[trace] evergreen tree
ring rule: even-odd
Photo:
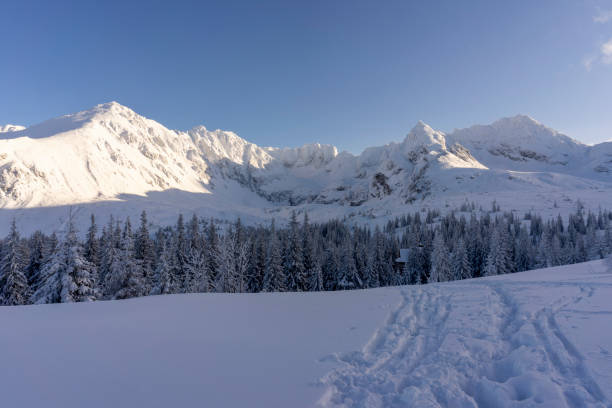
[[[315,291],[320,290],[322,283],[317,282],[321,273],[321,269],[317,262],[316,258],[311,226],[310,226],[307,213],[304,213],[304,218],[302,228],[302,242],[303,266],[305,282],[303,282],[303,290]]]
[[[175,266],[174,260],[175,258],[171,245],[166,244],[164,234],[160,234],[158,238],[161,253],[156,265],[156,268],[154,274],[153,285],[151,293],[157,295],[168,294],[173,293],[172,281],[170,276],[170,272]]]
[[[88,261],[93,264],[97,267],[100,265],[100,253],[99,242],[97,236],[97,226],[95,221],[95,217],[92,213],[90,218],[91,222],[88,230],[87,235],[85,246],[85,256]]]
[[[0,299],[3,305],[22,305],[28,303],[28,294],[29,288],[26,276],[24,272],[26,264],[24,257],[24,252],[17,229],[15,219],[13,219],[11,223],[9,235],[6,238],[2,247],[2,255],[0,263]]]
[[[210,284],[209,291],[215,291],[215,284],[220,267],[221,255],[219,247],[219,238],[214,221],[211,218],[208,228],[208,234],[207,245],[205,253],[205,259],[207,267],[206,272],[208,277],[208,281]]]
[[[30,290],[37,287],[39,275],[40,271],[45,259],[45,236],[40,231],[36,231],[29,240],[30,254],[28,265],[26,269],[26,276]]]
[[[247,283],[247,292],[258,292],[262,291],[266,268],[266,250],[264,232],[260,229],[257,233],[257,237],[252,240],[251,244],[249,268]]]
[[[458,280],[471,278],[472,276],[471,266],[468,259],[467,252],[463,239],[460,238],[455,246],[452,259],[453,279]]]
[[[302,291],[306,289],[306,280],[305,269],[303,259],[303,252],[302,245],[303,239],[300,241],[299,226],[295,211],[292,211],[289,229],[288,245],[285,255],[285,262],[284,260],[287,280],[287,289],[290,291]]]
[[[336,286],[338,290],[356,289],[361,287],[362,283],[359,277],[355,263],[352,244],[350,239],[346,239],[342,247],[340,262],[338,273],[337,284]]]
[[[322,273],[324,290],[329,291],[336,290],[338,285],[338,278],[337,274],[340,266],[340,262],[337,248],[333,245],[331,243],[327,243],[325,250],[325,261],[322,267]]]
[[[271,229],[270,241],[268,251],[268,259],[264,278],[263,291],[268,292],[283,292],[287,291],[286,284],[286,279],[283,266],[283,262],[280,242],[276,233],[275,227],[273,221]]]
[[[55,252],[42,267],[40,285],[31,297],[34,303],[60,303],[91,301],[96,299],[97,295],[95,284],[96,267],[85,258],[82,246],[78,241],[71,214],[68,222],[66,236]]]
[[[449,281],[452,277],[452,273],[450,263],[448,250],[440,231],[436,231],[433,243],[432,256],[432,266],[428,282],[432,283]]]
[[[134,244],[129,217],[126,221],[120,244],[120,256],[121,272],[117,279],[117,289],[112,295],[114,299],[124,299],[142,296],[145,294],[145,283],[142,271],[142,261],[135,257],[134,248]]]
[[[215,291],[222,293],[233,293],[237,291],[236,278],[236,263],[237,261],[235,256],[237,251],[236,246],[236,240],[234,239],[232,231],[228,231],[221,241],[219,269],[215,283]]]
[[[155,263],[155,256],[153,243],[151,239],[148,224],[147,215],[145,211],[143,210],[140,217],[140,224],[135,236],[134,245],[134,258],[139,261],[142,271],[142,278],[144,283],[143,292],[144,294],[148,294],[152,289],[153,274]]]

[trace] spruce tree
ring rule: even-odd
[[[214,221],[211,218],[208,228],[208,232],[207,245],[205,249],[205,259],[207,267],[206,271],[210,285],[209,291],[215,291],[215,284],[220,267],[221,255],[219,245],[219,238]]]
[[[120,256],[121,272],[117,279],[117,289],[112,296],[115,299],[124,299],[142,296],[145,294],[145,284],[142,269],[142,261],[135,257],[134,248],[134,242],[131,229],[131,225],[128,218],[126,221],[120,244]]]
[[[24,252],[16,225],[15,218],[11,223],[9,235],[6,238],[2,247],[2,256],[0,262],[0,292],[1,300],[3,305],[22,305],[28,303],[28,294],[29,288],[26,276],[24,272],[26,264],[24,257]]]
[[[362,283],[359,277],[355,263],[353,248],[350,237],[348,237],[342,246],[336,287],[338,290],[357,289],[362,287]]]
[[[100,252],[99,243],[97,235],[97,226],[95,220],[95,216],[91,213],[90,222],[90,226],[88,230],[86,239],[85,248],[85,256],[88,261],[98,267],[100,264]]]
[[[456,243],[452,258],[453,278],[455,280],[467,279],[472,277],[471,266],[468,259],[467,252],[463,239],[460,238]]]
[[[295,211],[292,211],[289,227],[289,232],[288,243],[285,255],[285,267],[287,279],[287,289],[290,291],[302,291],[306,289],[306,280],[305,269],[303,259],[303,247],[302,249],[303,236],[300,240],[299,227]]]
[[[431,283],[448,281],[452,279],[452,274],[448,250],[441,233],[440,230],[436,231],[433,243],[432,256],[432,265],[430,275],[428,281]]]
[[[143,210],[140,217],[140,224],[135,236],[134,245],[134,253],[135,259],[139,261],[141,266],[144,285],[144,294],[148,294],[152,289],[153,274],[155,263],[155,256],[153,243],[151,239],[148,224],[147,215],[145,211]]]
[[[272,222],[268,253],[268,257],[264,279],[263,287],[263,291],[268,292],[283,292],[287,291],[286,284],[286,279],[284,271],[281,247],[275,228],[274,221]]]
[[[169,294],[174,292],[170,275],[170,270],[173,268],[175,255],[170,245],[166,244],[162,233],[159,237],[161,253],[157,262],[154,274],[153,283],[151,293],[155,295]]]
[[[64,240],[59,245],[56,251],[49,258],[42,267],[39,286],[32,296],[32,302],[37,303],[60,303],[94,301],[98,296],[95,285],[96,267],[85,258],[83,248],[77,237],[71,213],[70,215]]]

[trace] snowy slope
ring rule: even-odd
[[[268,220],[273,217],[285,218],[292,209],[309,211],[314,219],[345,216],[360,220],[380,219],[425,207],[455,206],[469,199],[488,205],[494,198],[506,208],[519,211],[552,209],[554,201],[565,209],[573,208],[578,197],[588,206],[612,206],[612,143],[586,146],[525,116],[502,119],[488,126],[477,126],[444,134],[419,121],[402,142],[367,149],[359,155],[341,152],[331,145],[310,144],[297,148],[260,147],[228,131],[209,131],[202,125],[185,132],[170,130],[114,101],[85,111],[59,117],[25,129],[14,128],[0,137],[0,232],[5,232],[10,219],[14,216],[25,233],[37,228],[48,230],[59,229],[71,206],[76,213],[78,222],[83,225],[92,211],[103,217],[109,214],[136,217],[142,209],[148,210],[154,223],[162,224],[175,219],[178,212],[225,218],[243,217],[248,222]]]
[[[10,132],[19,131],[25,129],[25,127],[24,126],[8,124],[6,125],[0,125],[0,133],[6,133]]]
[[[601,260],[588,263],[443,284],[340,292],[277,294],[204,294],[159,296],[121,301],[10,307],[0,308],[0,349],[5,350],[0,375],[5,406],[87,407],[177,406],[278,407],[343,406],[368,407],[612,407],[612,271]]]
[[[612,262],[595,261],[586,263],[489,278],[475,279],[451,283],[410,287],[402,289],[403,300],[361,351],[336,354],[335,359],[342,365],[324,379],[329,388],[322,400],[324,406],[413,407],[608,407],[612,406],[612,328],[609,323],[612,312]]]

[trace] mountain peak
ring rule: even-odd
[[[403,145],[408,148],[411,149],[417,146],[423,145],[428,146],[435,145],[439,145],[444,148],[445,146],[445,137],[444,133],[435,130],[420,119],[414,127],[413,127],[404,140]]]
[[[131,116],[135,116],[138,114],[130,108],[119,103],[115,101],[110,101],[110,102],[99,104],[88,110],[80,112],[73,115],[80,115],[85,116],[89,114],[92,117],[102,114],[111,115]]]
[[[417,132],[428,132],[433,131],[433,127],[432,129],[428,124],[421,120],[419,120],[413,127],[410,132],[410,133]]]
[[[543,128],[547,128],[538,121],[531,117],[527,115],[522,114],[518,114],[514,116],[501,118],[492,123],[491,126],[496,127],[504,127],[523,128],[532,127]]]

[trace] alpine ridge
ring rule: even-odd
[[[284,217],[293,210],[309,212],[314,218],[349,217],[357,222],[382,219],[424,207],[454,208],[467,200],[488,205],[494,200],[520,212],[532,210],[558,212],[575,207],[577,199],[590,206],[612,205],[612,142],[588,146],[543,125],[525,115],[501,119],[489,125],[478,125],[445,134],[419,121],[402,141],[366,149],[358,155],[338,151],[334,146],[315,143],[296,148],[259,147],[230,131],[208,130],[204,125],[185,131],[171,130],[113,101],[88,110],[55,118],[26,128],[12,125],[0,126],[0,227],[4,233],[13,217],[25,231],[36,229],[51,230],[60,229],[70,207],[78,220],[85,222],[90,213],[103,217],[111,215],[136,217],[141,210],[147,210],[154,223],[161,225],[173,221],[179,212],[222,218],[240,216],[248,223]]]

